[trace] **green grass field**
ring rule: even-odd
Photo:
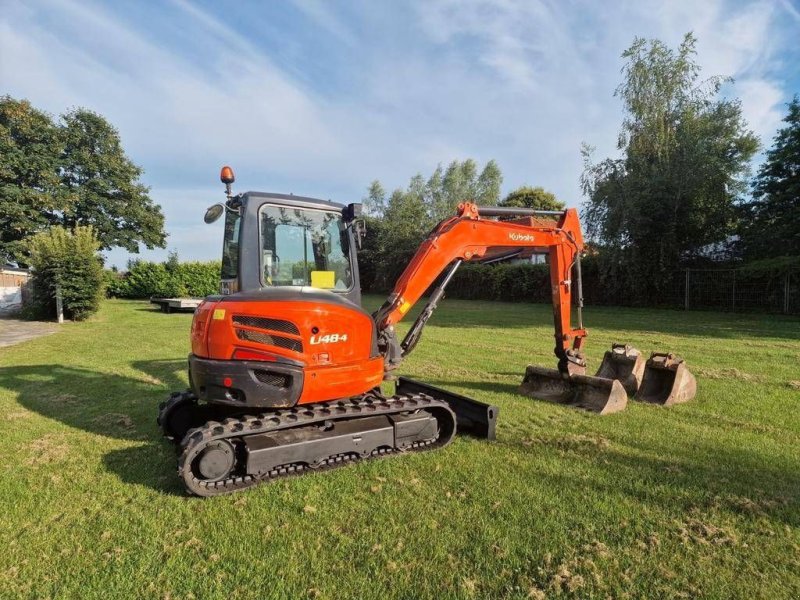
[[[496,443],[460,437],[445,450],[357,464],[343,469],[273,483],[242,494],[206,500],[186,497],[176,476],[174,449],[160,437],[155,421],[157,403],[171,390],[184,388],[190,315],[163,315],[141,302],[108,301],[90,322],[64,325],[62,333],[0,350],[0,548],[0,597],[124,598],[541,598],[555,596],[582,598],[797,598],[800,594],[800,320],[780,317],[608,308],[587,309],[588,355],[594,368],[611,341],[627,341],[642,350],[672,350],[687,358],[698,379],[699,393],[692,403],[667,409],[630,402],[627,411],[604,418],[516,395],[526,363],[553,365],[551,317],[548,306],[445,301],[401,372],[501,407]]]

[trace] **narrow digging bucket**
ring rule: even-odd
[[[562,375],[558,370],[529,365],[526,370],[524,378],[519,390],[521,394],[547,401],[583,409],[603,415],[622,411],[626,407],[628,398],[624,388],[618,380],[582,375]]]
[[[645,361],[640,352],[636,349],[628,345],[615,343],[610,350],[605,352],[602,362],[595,376],[607,379],[618,379],[629,396],[633,397],[639,389],[645,369]]]
[[[638,391],[635,396],[636,400],[667,406],[689,401],[696,396],[696,379],[688,369],[684,360],[670,353],[653,353],[646,363],[643,377]]]

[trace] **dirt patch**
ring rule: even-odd
[[[738,513],[756,516],[760,516],[765,515],[774,510],[788,505],[789,499],[785,497],[765,498],[755,500],[742,496],[732,496],[723,503]]]
[[[63,461],[66,457],[69,451],[69,446],[65,442],[62,436],[52,434],[48,434],[39,438],[28,444],[29,456],[25,463],[27,466],[36,466],[55,463]]]
[[[695,518],[691,518],[684,522],[679,524],[678,532],[684,543],[695,543],[705,545],[738,545],[738,540],[735,533],[724,528],[707,523]]]
[[[54,395],[47,398],[47,401],[53,404],[66,406],[70,405],[74,405],[78,403],[78,400],[76,396],[69,394],[57,394],[59,395]]]
[[[564,593],[574,593],[593,583],[597,587],[603,587],[602,574],[604,570],[595,563],[594,558],[613,559],[612,553],[605,544],[596,540],[589,544],[584,545],[582,549],[586,555],[573,558],[556,563],[550,554],[545,554],[543,566],[537,569],[539,583],[544,581],[544,585],[530,587],[530,597],[541,598]]]
[[[164,386],[164,382],[160,379],[154,376],[147,374],[143,374],[138,377],[139,380],[152,385],[159,386]]]
[[[787,382],[788,387],[792,389],[800,391],[800,380],[793,380]]]
[[[120,413],[108,413],[95,418],[92,422],[106,428],[122,429],[129,430],[134,428],[134,421],[127,415]]]
[[[583,551],[588,554],[592,554],[600,558],[606,559],[611,558],[612,554],[607,545],[597,540],[595,540],[589,544],[583,545]]]
[[[694,372],[698,375],[710,379],[727,380],[734,379],[747,382],[762,383],[766,381],[766,377],[745,372],[735,368],[725,368],[721,369],[705,368],[693,368]]]

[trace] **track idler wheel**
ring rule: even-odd
[[[198,478],[206,482],[214,482],[222,480],[228,477],[233,470],[236,464],[236,457],[235,450],[232,445],[226,440],[218,440],[210,443],[203,449],[195,459],[192,466],[193,470]]]
[[[683,359],[671,353],[652,353],[650,358],[646,361],[643,377],[639,389],[635,396],[636,400],[667,406],[689,401],[695,397],[697,384],[694,376],[688,369]]]

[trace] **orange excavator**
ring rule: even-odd
[[[396,283],[386,302],[372,315],[361,307],[357,250],[364,232],[360,204],[344,205],[300,196],[252,192],[232,194],[233,170],[223,166],[220,179],[226,186],[227,201],[207,209],[206,223],[225,217],[220,295],[206,297],[195,313],[191,327],[190,390],[174,393],[159,407],[158,424],[178,449],[178,474],[190,494],[212,496],[241,490],[274,478],[339,466],[355,460],[442,447],[458,432],[494,440],[499,408],[394,373],[416,344],[459,266],[466,261],[492,262],[539,253],[548,255],[554,320],[557,370],[528,366],[520,390],[522,394],[606,413],[623,410],[629,394],[664,405],[687,400],[694,396],[694,379],[680,358],[656,353],[645,363],[636,349],[616,345],[606,354],[597,376],[587,376],[582,348],[586,333],[582,323],[581,258],[584,243],[576,210],[548,211],[508,207],[480,207],[466,201],[458,206],[457,214],[439,223],[424,241]],[[427,303],[401,341],[397,336],[396,326],[428,290]],[[382,382],[394,381],[395,393],[389,397],[381,389]],[[576,306],[576,327],[570,322],[573,302]]]

